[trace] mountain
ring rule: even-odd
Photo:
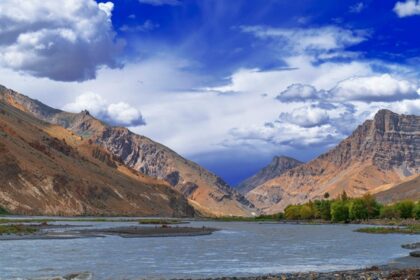
[[[272,159],[271,163],[262,169],[257,173],[251,177],[238,184],[237,189],[240,193],[245,194],[249,192],[258,186],[270,180],[283,174],[284,172],[302,164],[302,162],[292,158],[284,156],[276,156]]]
[[[182,194],[173,189],[166,182],[149,177],[127,167],[117,158],[99,146],[57,125],[52,125],[37,119],[24,112],[6,104],[0,100],[0,207],[6,209],[13,214],[44,215],[109,215],[170,216],[181,217],[194,215],[194,211]]]
[[[420,173],[420,116],[396,114],[388,110],[380,110],[375,116],[373,120],[367,120],[361,125],[347,138],[330,151],[307,163],[294,168],[277,177],[262,184],[248,193],[247,198],[266,213],[272,213],[282,211],[287,205],[305,202],[311,199],[322,198],[327,191],[331,197],[337,197],[344,189],[350,197],[360,196],[383,185],[402,182],[408,177]]]
[[[240,193],[232,189],[220,178],[197,164],[182,157],[170,149],[144,136],[138,135],[123,127],[110,126],[92,116],[86,111],[76,114],[66,112],[52,108],[42,103],[4,87],[0,87],[0,100],[18,109],[28,113],[39,119],[49,123],[59,125],[99,146],[119,159],[127,166],[144,174],[152,177],[164,180],[185,196],[193,207],[203,215],[223,216],[227,215],[242,216],[250,216],[252,211],[257,211],[251,203]]]
[[[386,204],[408,199],[415,200],[420,200],[420,175],[415,175],[409,177],[401,183],[391,184],[384,185],[375,189],[371,192],[376,198],[379,201]]]

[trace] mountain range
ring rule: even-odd
[[[209,216],[222,216],[226,215],[243,216],[250,216],[252,211],[257,211],[254,207],[242,194],[231,188],[219,177],[195,163],[184,158],[170,149],[144,136],[138,135],[123,127],[110,126],[90,115],[87,110],[76,114],[67,112],[52,108],[40,102],[2,86],[0,90],[0,101],[32,116],[37,119],[67,130],[80,137],[98,146],[117,159],[127,167],[148,176],[161,180],[161,184],[168,184],[174,189],[185,196],[198,213]]]
[[[368,192],[376,195],[384,200],[389,202],[397,198],[396,194],[398,193],[398,199],[409,198],[415,199],[420,197],[420,187],[418,179],[420,171],[420,116],[410,115],[400,115],[387,110],[379,110],[372,120],[367,120],[361,125],[347,138],[342,141],[334,148],[311,161],[293,168],[274,178],[263,183],[246,193],[246,197],[257,207],[266,213],[275,213],[281,211],[290,204],[296,204],[315,199],[323,198],[326,193],[331,197],[336,197],[344,191],[350,196],[355,197],[360,196]],[[406,190],[402,193],[395,191],[397,188]],[[405,183],[405,188],[402,187],[401,183]]]
[[[400,115],[387,110],[379,110],[372,120],[366,120],[351,135],[329,151],[306,163],[284,156],[275,156],[271,163],[256,174],[239,184],[236,189],[232,188],[216,175],[165,146],[123,127],[112,126],[94,117],[87,111],[71,113],[53,108],[0,85],[0,206],[16,214],[47,215],[116,215],[167,216],[248,216],[283,211],[286,206],[328,196],[333,198],[346,191],[349,196],[357,197],[369,192],[385,203],[407,198],[420,199],[420,117],[415,115]]]

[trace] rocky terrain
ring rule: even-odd
[[[288,170],[289,170],[304,163],[292,158],[285,156],[275,156],[269,165],[265,167],[256,174],[249,178],[238,184],[237,189],[240,193],[246,194],[258,186],[272,179],[281,175]]]
[[[273,213],[281,211],[288,205],[305,202],[311,199],[322,198],[326,192],[332,197],[337,197],[344,189],[349,196],[356,197],[375,190],[383,189],[387,185],[396,185],[405,181],[409,177],[420,173],[420,116],[410,115],[399,115],[387,110],[380,110],[375,116],[373,120],[367,120],[354,131],[352,135],[345,139],[330,151],[307,163],[292,169],[279,176],[264,183],[247,193],[246,197],[266,213]],[[391,201],[399,197],[393,195],[386,200]]]
[[[59,126],[46,123],[28,114],[6,104],[0,100],[0,206],[15,214],[46,215],[131,215],[154,216],[191,216],[195,213],[186,199],[178,192],[170,187],[166,182],[146,176],[122,164],[120,160],[99,146]]]
[[[128,167],[147,175],[165,181],[187,198],[192,206],[200,213],[211,216],[224,216],[228,215],[243,216],[248,216],[257,211],[254,207],[243,195],[232,189],[220,178],[197,164],[182,157],[170,149],[143,136],[135,134],[126,128],[110,126],[96,119],[86,111],[76,114],[61,111],[50,107],[4,87],[0,87],[0,100],[41,120],[64,127],[91,143],[96,144]]]

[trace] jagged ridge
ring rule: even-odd
[[[62,126],[81,136],[89,139],[95,143],[99,144],[129,167],[150,176],[165,180],[175,188],[184,194],[196,209],[207,215],[224,215],[247,216],[257,209],[242,195],[228,186],[222,179],[195,163],[185,159],[170,149],[143,136],[135,134],[125,128],[110,126],[94,118],[86,111],[76,114],[61,111],[50,107],[4,87],[0,91],[0,98],[9,104],[31,114],[44,121]]]
[[[263,168],[258,173],[238,184],[237,189],[240,193],[245,194],[249,192],[258,186],[272,179],[281,175],[285,172],[302,164],[303,163],[291,157],[283,156],[275,156],[270,163],[270,164]]]
[[[384,184],[397,183],[406,177],[420,172],[420,117],[412,115],[399,115],[387,110],[380,110],[375,116],[373,120],[368,120],[357,128],[352,134],[333,149],[310,162],[292,169],[281,175],[259,186],[248,194],[247,198],[258,207],[262,208],[267,212],[275,212],[283,210],[287,205],[294,203],[301,203],[312,199],[321,198],[325,192],[329,192],[332,197],[336,196],[344,190],[351,196],[359,196]]]
[[[82,138],[59,126],[48,124],[0,101],[0,206],[15,214],[44,215],[125,215],[148,216],[192,216],[194,211],[185,198],[163,181],[154,179],[126,167],[99,146]]]

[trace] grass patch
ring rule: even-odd
[[[408,225],[410,226],[402,227],[375,227],[361,228],[356,230],[356,232],[368,233],[375,234],[420,234],[420,225]]]
[[[14,224],[12,225],[0,225],[0,235],[20,234],[24,234],[22,235],[28,234],[32,234],[38,231],[38,229],[34,227],[22,225],[23,224]]]
[[[161,219],[142,219],[138,221],[140,225],[141,224],[145,224],[158,225],[177,224],[182,224],[183,222],[179,220],[175,220],[169,219],[171,220]]]

